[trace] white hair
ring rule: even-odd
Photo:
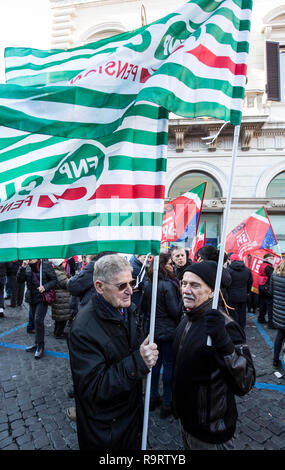
[[[111,282],[113,276],[123,271],[129,270],[132,271],[132,267],[129,262],[129,261],[117,254],[110,255],[106,255],[102,257],[97,261],[95,263],[94,268],[93,281],[100,280],[104,282]]]

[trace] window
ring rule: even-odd
[[[285,171],[283,172],[282,172],[272,179],[267,188],[266,193],[266,197],[271,198],[285,198]]]
[[[267,78],[267,82],[266,89],[268,100],[276,101],[280,101],[281,97],[281,77],[280,68],[281,64],[280,51],[280,47],[279,42],[267,41],[266,44],[266,60]]]
[[[168,198],[173,199],[181,195],[184,193],[189,191],[195,187],[203,183],[203,182],[207,182],[206,190],[205,195],[205,199],[209,199],[218,198],[222,197],[222,193],[220,188],[217,182],[209,175],[205,173],[192,171],[184,174],[176,179],[172,184],[170,188]]]
[[[269,214],[269,218],[274,232],[278,241],[281,252],[281,253],[285,254],[285,215],[277,214]],[[274,251],[278,252],[277,247],[273,246],[272,249],[274,249]]]
[[[179,176],[171,185],[168,196],[170,200],[175,198],[190,190],[206,181],[207,183],[204,199],[222,198],[222,191],[216,180],[206,173],[195,171],[191,171]],[[198,231],[200,230],[204,222],[206,221],[206,243],[217,247],[220,241],[220,235],[221,213],[219,212],[215,213],[202,211]],[[193,239],[189,237],[185,242],[174,243],[175,245],[184,246],[187,248],[191,248]]]

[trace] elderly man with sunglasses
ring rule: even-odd
[[[70,361],[74,385],[78,439],[80,450],[140,450],[143,419],[142,380],[157,362],[158,352],[156,344],[149,344],[148,338],[144,338],[138,326],[135,305],[131,303],[132,288],[134,284],[131,267],[128,261],[118,255],[106,255],[95,263],[93,279],[96,291],[88,303],[81,308],[72,325],[69,341]]]

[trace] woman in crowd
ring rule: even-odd
[[[273,366],[277,368],[281,366],[281,362],[279,356],[281,349],[285,339],[285,258],[283,258],[280,264],[275,268],[270,280],[270,290],[273,296],[273,325],[277,328],[277,332],[274,344],[274,351]]]
[[[172,345],[175,331],[181,318],[182,306],[179,283],[174,274],[171,257],[171,253],[161,253],[159,257],[159,265],[157,295],[155,325],[154,340],[158,347],[159,356],[156,364],[152,370],[150,408],[151,412],[162,403],[160,414],[160,418],[165,418],[171,414],[171,394],[172,376],[173,356]],[[153,268],[153,262],[148,270],[149,282],[146,284],[142,300],[142,310],[145,321],[146,333],[148,333],[151,307]],[[159,383],[161,366],[163,366],[163,374],[162,378],[163,384],[163,393],[162,400],[159,394]]]
[[[33,259],[29,260],[24,260],[17,273],[17,282],[22,283],[26,281],[29,294],[29,301],[31,312],[35,327],[35,344],[26,348],[26,352],[35,352],[35,359],[40,359],[44,353],[44,321],[48,308],[48,304],[44,303],[43,293],[55,288],[56,282],[56,276],[53,268],[50,262],[38,259]]]
[[[70,310],[70,294],[67,288],[67,283],[69,278],[66,272],[65,267],[66,263],[64,259],[53,259],[49,261],[51,261],[54,267],[55,272],[57,280],[57,283],[55,288],[56,294],[56,301],[52,304],[51,308],[52,312],[52,318],[54,321],[54,336],[58,339],[65,339],[64,329],[67,322],[71,317]]]

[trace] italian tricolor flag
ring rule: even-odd
[[[193,241],[191,253],[190,257],[192,261],[193,260],[195,259],[195,256],[198,250],[203,247],[206,243],[206,221],[205,221],[202,226],[197,235]]]

